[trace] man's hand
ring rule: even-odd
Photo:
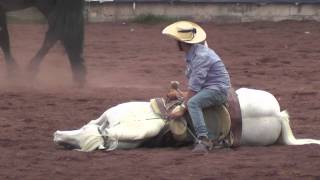
[[[170,118],[168,119],[177,119],[183,116],[183,115],[187,110],[186,102],[189,102],[187,101],[197,93],[191,90],[186,91],[188,92],[183,92],[181,93],[184,99],[184,103],[182,105],[178,106],[170,113],[168,117]]]
[[[172,89],[170,89],[166,96],[168,96],[166,97],[170,100],[175,100],[179,98],[180,97],[180,93],[176,90]]]
[[[186,112],[182,111],[176,111],[178,112],[173,112],[169,114],[169,119],[177,119],[181,118],[184,114]]]
[[[168,119],[178,119],[183,116],[186,111],[186,108],[181,106],[182,105],[178,106],[170,113],[168,117],[170,118]]]

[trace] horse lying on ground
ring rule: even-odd
[[[75,1],[67,0],[0,0],[0,46],[3,51],[9,77],[14,76],[17,69],[17,65],[12,55],[10,47],[8,28],[7,27],[6,12],[24,9],[30,7],[36,7],[48,19],[48,30],[42,45],[40,49],[31,61],[28,67],[29,72],[34,76],[38,72],[38,67],[46,54],[55,43],[60,40],[64,47],[67,53],[73,73],[73,79],[79,86],[83,86],[85,82],[86,70],[82,56],[84,36],[84,19],[83,14],[84,0],[73,0]]]
[[[73,149],[78,149],[82,151],[92,151],[96,149],[107,149],[107,150],[135,148],[151,138],[156,137],[167,122],[152,110],[151,102],[128,102],[116,106],[109,109],[101,115],[98,119],[90,121],[88,124],[77,130],[67,131],[56,131],[54,134],[54,143]],[[289,114],[285,111],[280,111],[279,103],[273,95],[265,91],[243,88],[236,90],[240,105],[242,120],[242,129],[240,143],[241,145],[262,146],[271,145],[277,143],[287,145],[320,144],[320,140],[308,139],[296,139],[293,134],[289,124]]]

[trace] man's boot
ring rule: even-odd
[[[192,151],[192,152],[197,153],[208,153],[211,149],[212,151],[213,145],[213,144],[211,140],[207,137],[202,137],[204,136],[200,137],[199,138],[199,139]]]

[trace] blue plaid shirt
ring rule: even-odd
[[[201,44],[194,44],[190,49],[186,56],[186,62],[187,66],[186,71],[186,76],[188,79],[188,88],[194,92],[198,92],[203,89],[214,89],[226,94],[228,90],[231,86],[229,73],[228,73],[224,64],[219,56],[211,49]]]

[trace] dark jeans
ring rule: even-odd
[[[188,108],[189,113],[192,120],[193,124],[197,137],[203,136],[208,137],[208,131],[205,123],[202,109],[208,107],[212,106],[221,105],[227,101],[227,95],[226,95],[218,90],[207,89],[203,89],[195,95],[187,102]]]

